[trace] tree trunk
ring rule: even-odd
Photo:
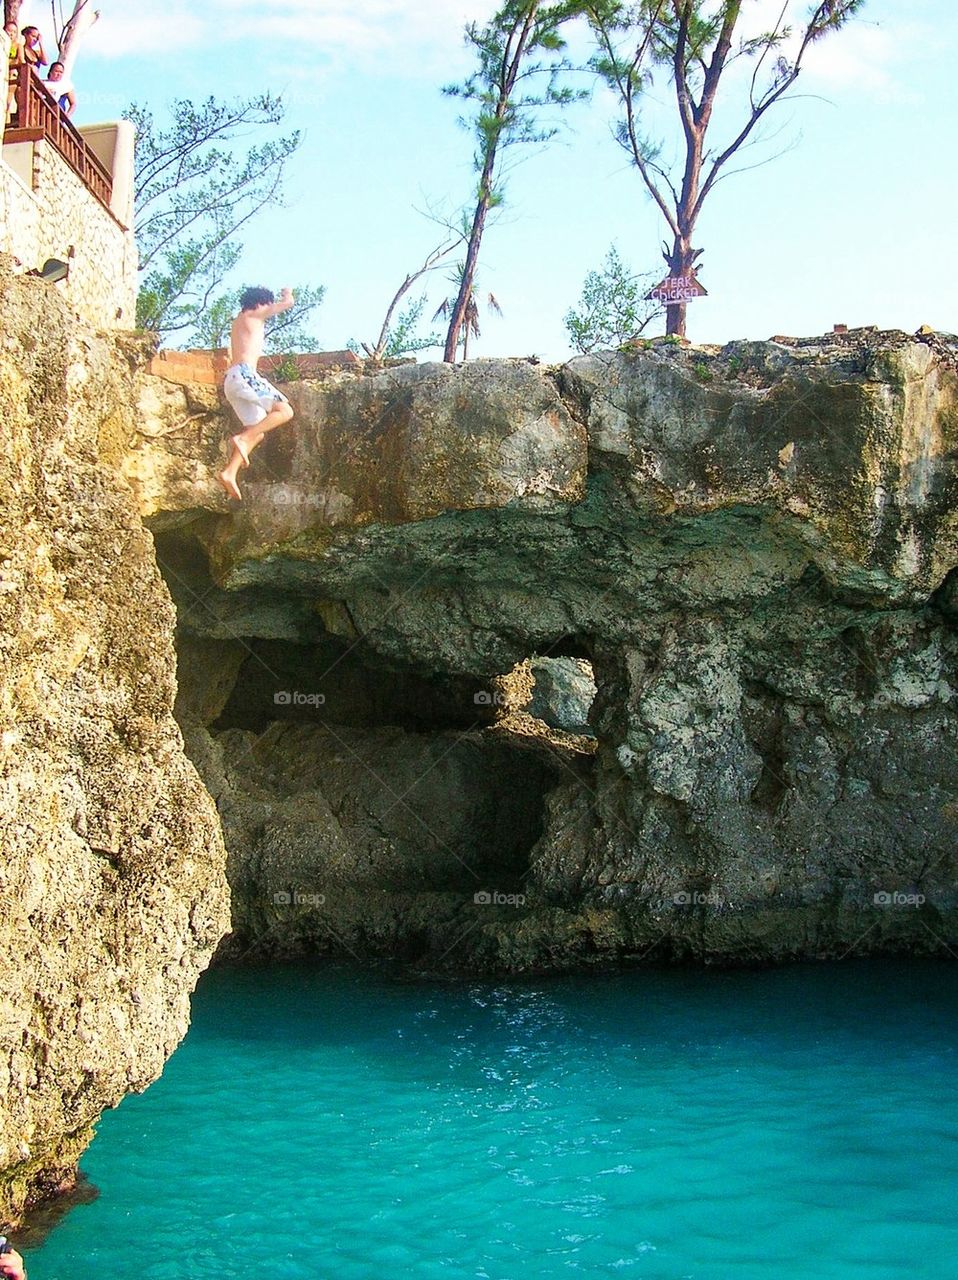
[[[443,358],[445,362],[455,362],[460,334],[472,295],[474,275],[486,216],[493,203],[493,181],[498,147],[501,140],[501,129],[506,117],[539,7],[539,0],[528,0],[522,13],[515,16],[506,38],[501,71],[501,79],[497,79],[498,95],[494,114],[499,126],[495,132],[486,136],[484,161],[478,189],[479,199],[474,216],[461,283],[447,334]],[[518,36],[514,49],[511,42]]]
[[[695,254],[690,242],[690,238],[688,234],[675,237],[671,254],[667,259],[670,277],[691,276],[693,272]],[[686,336],[686,320],[687,304],[683,302],[667,304],[666,335]]]
[[[667,304],[666,319],[666,335],[686,336],[686,319],[687,303],[682,303]]]
[[[99,17],[99,12],[92,9],[89,0],[76,0],[72,14],[59,36],[59,59],[64,65],[64,79],[70,79],[77,54],[80,40]]]
[[[20,17],[21,5],[21,0],[5,0],[4,7],[4,15],[5,25],[11,21],[17,23],[18,29],[21,25]]]
[[[461,333],[471,296],[477,260],[486,216],[489,207],[488,188],[485,172],[481,188],[482,194],[476,209],[459,291],[453,310],[447,334],[443,358],[445,362],[456,362]]]

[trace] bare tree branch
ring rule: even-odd
[[[381,359],[387,346],[393,316],[398,304],[415,282],[441,265],[446,257],[465,242],[466,236],[463,231],[456,239],[446,241],[437,246],[427,255],[422,264],[416,271],[408,274],[394,295],[387,309],[378,339],[372,348],[363,342],[362,347],[369,357],[376,360]]]

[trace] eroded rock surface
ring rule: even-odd
[[[231,506],[212,482],[229,422],[174,388],[123,465],[156,536],[185,639],[233,647],[237,670],[221,725],[211,713],[193,751],[212,788],[230,789],[238,813],[264,802],[236,758],[237,733],[266,734],[249,748],[265,770],[295,742],[310,778],[323,778],[331,732],[347,733],[365,814],[342,845],[343,821],[323,816],[330,797],[317,780],[313,815],[290,819],[289,848],[312,849],[307,878],[284,889],[324,895],[322,928],[350,930],[364,893],[391,904],[389,943],[436,958],[453,935],[455,962],[524,968],[619,954],[736,959],[831,955],[899,947],[947,953],[956,937],[956,618],[958,403],[954,339],[859,331],[841,337],[684,350],[665,345],[578,359],[554,370],[515,361],[407,368],[287,387],[298,414],[292,427],[269,438],[244,476],[245,503]],[[497,886],[475,864],[442,881],[444,929],[429,931],[386,873],[398,837],[381,830],[384,854],[367,876],[374,819],[375,704],[412,778],[441,740],[412,744],[409,734],[475,733],[508,746],[520,788],[523,752],[550,769],[541,798],[541,833]],[[588,718],[596,742],[566,744],[509,712],[498,728],[500,678],[522,659],[590,660],[598,690]],[[269,897],[283,857],[244,821],[227,823],[234,880],[244,904]],[[244,944],[278,947],[320,932],[307,902],[287,922],[242,910]],[[396,696],[352,697],[365,672],[371,688],[393,681]],[[270,693],[313,697],[269,715]],[[181,665],[184,685],[205,680],[193,661]],[[297,731],[268,728],[273,718],[314,727]],[[474,901],[477,874],[492,900]],[[508,751],[495,773],[509,777]]]
[[[0,1222],[14,1221],[29,1201],[71,1184],[78,1159],[102,1110],[153,1081],[187,1028],[190,992],[228,924],[224,850],[214,807],[186,756],[172,710],[175,689],[174,610],[130,494],[104,459],[124,451],[133,429],[131,378],[140,352],[100,337],[72,318],[51,287],[0,272],[4,340],[0,350],[0,382],[5,410],[0,447],[0,838]]]

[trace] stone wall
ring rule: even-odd
[[[84,320],[100,328],[134,328],[135,322],[137,255],[133,234],[95,198],[80,178],[47,141],[5,144],[0,169],[0,250],[15,257],[27,271],[38,268],[51,256],[70,262],[69,278],[56,286],[66,302]]]

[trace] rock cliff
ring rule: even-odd
[[[839,337],[684,350],[661,342],[545,368],[518,361],[399,368],[290,385],[296,421],[267,440],[244,475],[245,503],[231,506],[213,482],[229,425],[212,391],[139,377],[141,435],[120,463],[150,528],[180,616],[180,716],[192,755],[223,814],[234,902],[233,952],[402,951],[438,965],[525,968],[620,955],[735,961],[905,948],[945,953],[956,941],[956,633],[958,386],[954,339],[861,331]]]
[[[238,507],[214,483],[231,423],[213,387],[177,384],[146,373],[144,344],[85,330],[47,287],[4,269],[0,382],[8,412],[0,446],[1,898],[0,969],[0,1219],[13,1220],[30,1200],[69,1184],[99,1112],[153,1080],[187,1026],[189,991],[228,927],[226,866],[234,926],[223,955],[400,954],[436,970],[556,968],[616,956],[734,962],[904,949],[954,954],[958,947],[956,690],[958,382],[955,339],[874,332],[686,350],[659,342],[549,368],[513,361],[339,372],[288,388],[298,416],[255,454]]]
[[[133,428],[132,369],[143,361],[136,344],[117,344],[78,323],[49,286],[13,274],[0,262],[0,389],[5,409],[0,445],[0,841],[0,1100],[0,1223],[15,1221],[29,1202],[71,1184],[79,1157],[102,1110],[153,1081],[188,1025],[189,993],[228,924],[223,845],[215,809],[186,756],[172,710],[175,691],[174,610],[131,496],[108,459],[124,454]]]

